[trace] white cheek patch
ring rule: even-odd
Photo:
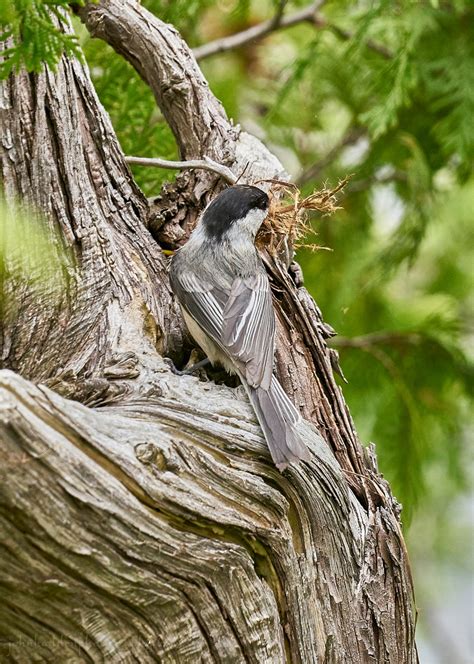
[[[242,233],[255,237],[259,229],[268,213],[268,210],[263,210],[255,208],[247,213],[246,216],[233,222],[229,230],[228,235],[230,239],[235,238],[237,241]]]
[[[255,236],[267,215],[268,210],[255,209],[250,211],[242,221],[238,221],[237,224],[241,223]]]

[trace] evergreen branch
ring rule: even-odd
[[[347,189],[348,193],[354,193],[366,190],[373,185],[380,184],[387,184],[392,182],[407,183],[408,179],[407,174],[400,170],[393,170],[381,175],[374,173],[372,176],[358,180],[352,182]]]
[[[349,41],[353,38],[354,34],[348,30],[342,28],[332,23],[327,22],[321,18],[319,22],[321,27],[326,27],[331,30],[340,38],[345,41]],[[384,59],[391,60],[393,57],[393,53],[381,43],[368,39],[365,44],[369,49],[381,55]]]
[[[174,161],[157,158],[146,158],[142,157],[126,156],[125,163],[159,168],[172,169],[199,169],[217,173],[230,185],[237,183],[237,178],[228,167],[218,163],[207,157],[201,160]]]
[[[314,180],[333,162],[344,148],[355,143],[365,134],[365,129],[358,127],[350,127],[338,142],[330,149],[328,153],[313,165],[302,171],[296,180],[296,184],[300,186],[312,180]]]
[[[11,72],[18,71],[23,67],[29,72],[40,72],[46,62],[53,70],[59,61],[63,53],[82,60],[82,53],[77,36],[66,26],[67,20],[68,0],[26,0],[20,3],[13,0],[3,0],[4,7],[0,13],[0,42],[4,42],[2,46],[2,56],[0,60],[0,80],[6,79]]]
[[[452,336],[452,331],[450,338],[443,338],[430,332],[420,329],[416,331],[385,331],[370,333],[353,337],[336,337],[331,340],[331,346],[339,349],[344,348],[360,350],[374,354],[374,350],[384,346],[399,350],[408,347],[420,347],[427,344],[438,352],[438,358],[442,355],[449,358],[451,366],[458,379],[462,381],[468,393],[472,392],[474,372],[474,365],[465,354],[461,347]],[[441,319],[429,320],[429,324],[438,328],[438,333],[442,326]]]
[[[277,13],[271,18],[240,32],[214,40],[192,49],[197,61],[217,54],[238,48],[252,42],[263,38],[276,30],[289,28],[295,25],[306,22],[312,24],[315,28],[332,30],[340,38],[347,41],[353,38],[353,33],[338,26],[326,20],[322,15],[318,13],[325,0],[317,0],[309,5],[287,16],[283,13],[285,2],[281,2]],[[367,40],[366,46],[386,59],[391,59],[394,55],[385,46],[372,40]]]

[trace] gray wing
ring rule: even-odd
[[[253,387],[261,387],[268,390],[270,386],[273,369],[275,325],[275,319],[269,282],[265,273],[260,273],[251,277],[245,278],[237,278],[233,283],[229,297],[223,312],[223,318],[222,341],[231,356],[245,365],[245,377],[249,385]]]
[[[242,279],[236,277],[229,293],[198,280],[193,273],[183,273],[177,277],[172,274],[172,286],[181,304],[199,325],[236,364],[250,386],[269,389],[273,370],[275,322],[269,283],[265,273]]]
[[[180,303],[205,332],[220,346],[222,346],[223,310],[228,298],[228,293],[213,287],[209,284],[198,280],[195,274],[191,272],[186,272],[177,277],[171,273],[172,288],[177,296]]]

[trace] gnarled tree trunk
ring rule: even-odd
[[[3,369],[0,373],[0,596],[0,660],[19,662],[358,662],[415,663],[413,592],[397,504],[377,470],[374,453],[361,447],[332,369],[334,360],[324,341],[332,333],[286,261],[265,257],[278,298],[278,375],[306,419],[305,434],[313,458],[280,474],[273,466],[262,435],[242,390],[173,374],[165,358],[180,359],[189,341],[170,292],[160,239],[169,246],[182,242],[207,199],[220,185],[216,175],[198,171],[181,175],[151,208],[135,185],[108,119],[97,98],[84,65],[63,56],[56,72],[14,75],[2,86],[2,175],[6,197],[21,196],[45,212],[64,279],[42,296],[14,270],[15,251],[6,259],[1,336]],[[151,87],[176,136],[183,158],[211,156],[239,174],[248,161],[245,178],[285,177],[280,163],[256,140],[232,125],[207,85],[189,49],[172,27],[162,23],[134,1],[105,0],[78,10],[87,27],[131,61]]]

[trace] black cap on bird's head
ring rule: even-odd
[[[266,216],[269,205],[269,199],[266,193],[257,187],[246,185],[234,185],[221,192],[208,206],[204,212],[201,222],[209,236],[220,240],[224,233],[230,229],[237,221],[242,221],[248,228],[249,233],[255,234]]]

